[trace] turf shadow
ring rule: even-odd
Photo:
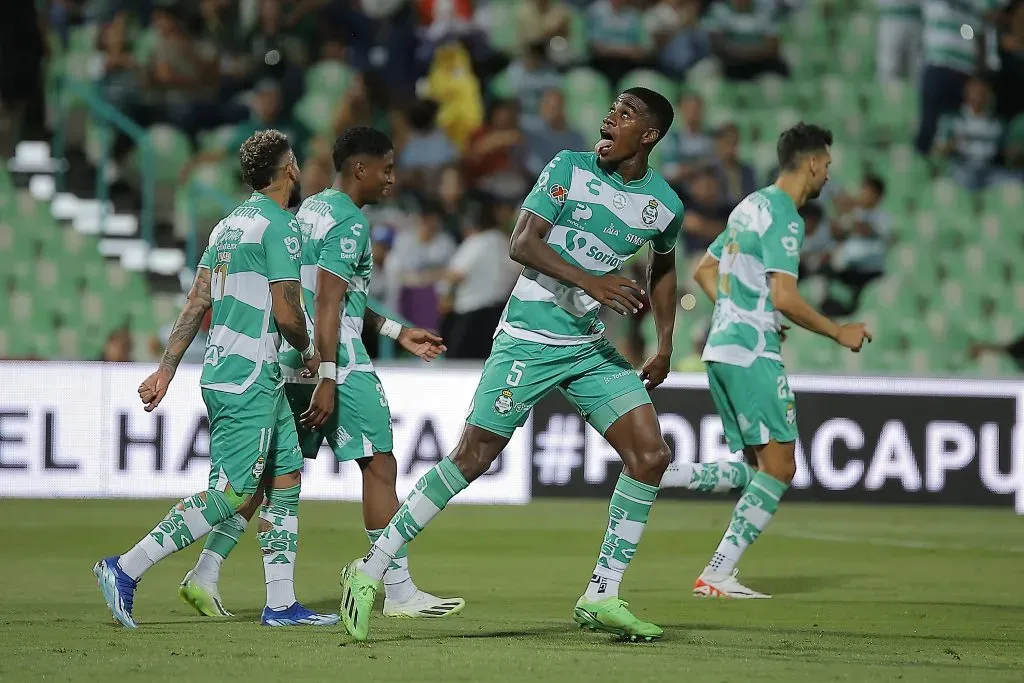
[[[853,579],[860,578],[860,575],[833,575],[784,576],[760,578],[749,582],[757,590],[772,595],[800,594],[818,592],[825,589],[841,587]]]
[[[726,631],[763,634],[767,631],[776,636],[817,637],[821,636],[862,640],[884,640],[896,638],[916,640],[948,642],[989,643],[1019,643],[1019,639],[994,637],[976,637],[961,633],[949,634],[923,634],[895,631],[889,632],[865,631],[857,631],[809,627],[791,628],[772,627],[768,629],[762,626],[747,626],[727,624],[692,623],[687,624],[677,623],[675,624],[661,624],[666,627],[684,629],[692,631]]]

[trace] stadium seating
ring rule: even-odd
[[[574,57],[563,81],[570,124],[591,140],[616,89],[640,84],[659,90],[675,102],[684,88],[699,92],[705,100],[707,121],[715,126],[730,120],[739,126],[742,154],[763,178],[774,166],[776,132],[802,118],[824,122],[837,131],[833,175],[837,184],[853,187],[867,169],[882,175],[888,184],[885,208],[893,219],[894,237],[886,276],[866,287],[858,314],[877,328],[877,341],[864,355],[840,354],[832,344],[802,332],[792,332],[784,353],[794,371],[1007,373],[1015,369],[1000,357],[971,362],[963,352],[972,336],[1001,340],[1020,333],[1015,320],[1024,303],[1023,275],[1024,236],[1014,229],[1024,208],[1024,192],[1018,183],[972,195],[937,174],[910,146],[918,109],[918,92],[912,84],[880,84],[874,78],[876,3],[814,0],[789,16],[782,29],[784,52],[794,75],[788,80],[773,75],[748,84],[727,82],[707,62],[697,66],[684,84],[651,70],[636,70],[615,84],[586,64],[584,15],[574,8],[568,54]],[[173,315],[173,307],[146,305],[148,294],[142,276],[105,263],[95,237],[74,232],[51,219],[46,206],[13,189],[4,169],[0,173],[0,283],[10,296],[0,297],[0,356],[96,357],[108,332],[126,322],[147,336]],[[352,81],[354,71],[342,64],[322,61],[305,71],[306,91],[294,108],[294,116],[316,134],[329,134],[338,102]],[[176,188],[174,215],[179,227],[186,199],[178,178],[194,151],[186,134],[162,123],[147,130],[157,156],[160,188]],[[96,44],[95,25],[72,29],[66,47],[49,62],[47,82],[51,93],[59,76],[85,81]],[[515,3],[497,0],[486,5],[491,46],[508,55],[517,53]],[[220,163],[192,169],[190,180],[232,197],[241,191],[234,168]],[[699,296],[697,309],[678,318],[677,350],[688,353],[694,331],[708,324],[711,307]],[[223,147],[233,130],[229,127],[202,132],[196,140],[199,151]],[[811,299],[849,295],[849,291],[812,281],[800,285]],[[194,209],[205,221],[220,214],[219,204],[199,195]],[[83,131],[88,158],[97,159],[97,128],[89,121]],[[501,75],[487,87],[492,96],[510,94]],[[136,173],[137,161],[132,153],[124,170],[129,180]],[[30,335],[11,334],[17,328],[32,330]],[[29,222],[33,230],[14,229]],[[644,329],[653,336],[650,319]]]

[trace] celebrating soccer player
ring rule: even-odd
[[[800,326],[827,337],[856,352],[872,337],[862,323],[837,324],[813,309],[801,296],[797,287],[800,249],[804,238],[804,222],[797,212],[808,200],[816,198],[828,179],[832,133],[826,129],[801,123],[781,134],[777,148],[780,173],[775,183],[746,197],[731,213],[727,225],[700,262],[694,278],[715,305],[710,333],[703,354],[713,400],[722,421],[727,442],[734,452],[742,450],[756,470],[745,463],[678,464],[666,473],[662,485],[705,491],[743,488],[742,496],[734,510],[730,525],[706,568],[696,580],[693,591],[697,596],[735,598],[768,598],[738,582],[735,567],[745,549],[758,538],[772,518],[795,473],[795,444],[797,437],[795,400],[782,363],[779,313]]]
[[[302,234],[301,271],[305,310],[313,315],[314,338],[318,349],[336,349],[336,359],[320,363],[318,379],[302,377],[303,363],[298,347],[283,347],[281,356],[288,400],[298,427],[302,453],[306,458],[315,458],[325,438],[339,461],[355,461],[363,472],[363,521],[371,542],[376,540],[399,506],[396,490],[397,466],[392,450],[391,418],[386,396],[360,337],[364,320],[382,334],[394,338],[403,348],[429,362],[445,350],[441,338],[423,329],[404,327],[367,309],[367,295],[372,269],[370,224],[358,207],[381,201],[394,181],[394,155],[392,141],[382,132],[365,126],[347,130],[336,142],[332,155],[337,176],[333,186],[304,200],[297,216]],[[222,561],[235,546],[247,523],[245,510],[213,530],[197,564],[182,583],[179,594],[200,613],[209,616],[231,616],[222,604],[217,586]],[[410,575],[405,546],[392,559],[383,576],[386,592],[383,610],[385,616],[439,618],[459,613],[465,604],[461,598],[440,598],[418,589]]]
[[[510,256],[525,266],[503,314],[491,354],[485,364],[462,437],[454,452],[424,475],[363,560],[352,561],[342,572],[342,622],[358,641],[367,638],[370,612],[379,583],[405,543],[413,540],[456,494],[488,470],[537,402],[553,390],[560,389],[618,452],[625,465],[611,500],[607,528],[589,586],[576,604],[574,618],[581,625],[635,641],[660,638],[663,630],[634,616],[618,596],[619,583],[637,548],[664,471],[672,458],[647,391],[664,382],[670,364],[676,285],[674,250],[684,210],[674,190],[647,163],[653,147],[664,137],[674,117],[670,102],[647,88],[631,88],[616,98],[601,128],[601,139],[593,153],[559,152],[541,174],[523,206],[512,237]],[[598,315],[602,304],[625,316],[641,308],[645,292],[633,281],[615,274],[626,260],[649,242],[653,251],[649,273],[650,298],[657,325],[658,350],[638,375],[605,337]]]
[[[286,136],[275,130],[262,130],[245,140],[239,152],[243,180],[256,191],[213,229],[185,307],[174,325],[159,369],[144,381],[138,391],[147,411],[156,409],[165,395],[182,356],[194,338],[207,311],[212,307],[212,322],[201,379],[202,395],[209,414],[211,469],[208,489],[178,502],[149,534],[123,555],[100,560],[93,569],[113,616],[126,627],[136,628],[132,604],[139,579],[153,564],[197,541],[221,523],[262,502],[258,538],[263,554],[268,596],[261,623],[272,626],[337,624],[337,615],[318,615],[297,602],[294,592],[294,570],[298,541],[298,509],[302,460],[295,426],[285,398],[277,352],[281,335],[300,352],[304,368],[315,375],[321,359],[308,335],[301,303],[300,266],[301,238],[297,222],[284,208],[298,201],[300,173]],[[265,471],[270,481],[265,502],[255,498]]]

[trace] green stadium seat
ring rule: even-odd
[[[572,6],[568,7],[571,14],[567,53],[557,61],[561,64],[580,63],[586,61],[589,55],[589,47],[587,41],[587,19],[585,13]]]
[[[197,136],[197,144],[199,152],[218,151],[225,150],[235,137],[237,128],[233,125],[224,125],[214,129],[200,132]]]
[[[677,82],[653,70],[639,69],[626,74],[618,84],[618,90],[621,91],[631,87],[646,87],[662,94],[673,103],[678,100],[680,89]]]
[[[612,97],[610,85],[605,77],[597,71],[587,68],[577,68],[569,71],[566,75],[563,86],[566,100],[566,110],[570,125],[587,139],[593,139],[607,113]]]
[[[605,101],[605,106],[609,106],[612,96],[611,85],[606,77],[599,72],[588,67],[579,67],[570,70],[566,73],[563,86],[567,100],[578,101],[592,99],[599,99]]]
[[[988,212],[1001,217],[1000,219],[1017,222],[1024,211],[1024,189],[1020,183],[1009,183],[990,188],[983,193],[982,200],[983,209]]]

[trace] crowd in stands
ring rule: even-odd
[[[397,145],[398,183],[387,204],[371,208],[376,266],[372,295],[417,324],[445,331],[452,358],[482,358],[517,272],[504,247],[520,202],[545,164],[561,149],[588,149],[597,136],[567,101],[566,72],[572,67],[589,66],[612,88],[640,69],[658,72],[680,92],[677,123],[657,151],[661,171],[682,196],[686,208],[681,255],[698,256],[725,227],[730,211],[744,196],[773,179],[769,170],[750,159],[749,128],[731,120],[707,121],[708,99],[694,83],[693,69],[710,63],[730,83],[789,77],[793,70],[791,26],[814,8],[796,0],[237,0],[53,0],[39,4],[50,43],[68,43],[77,26],[95,26],[95,54],[89,72],[106,99],[144,125],[167,123],[183,131],[198,150],[180,170],[181,183],[204,164],[230,164],[240,141],[261,127],[286,131],[302,164],[305,196],[330,184],[332,138],[351,125],[371,124],[387,130]],[[877,8],[845,0],[826,5],[825,13],[865,10],[877,16],[875,77],[879,83],[912,84],[920,112],[913,144],[933,177],[945,174],[972,192],[1024,178],[1024,2],[992,0],[877,0]],[[887,210],[887,182],[879,171],[832,182],[825,196],[803,209],[807,235],[801,265],[802,273],[845,285],[848,297],[822,296],[827,313],[841,315],[853,312],[866,285],[884,273],[893,229]],[[0,27],[0,132],[17,129],[25,87],[12,77],[10,56],[24,38]],[[634,360],[644,353],[639,320],[622,332],[622,345]],[[802,55],[802,60],[842,60],[842,46],[821,44],[830,54]],[[321,85],[332,96],[326,111],[311,105]],[[769,121],[763,139],[778,133]]]

